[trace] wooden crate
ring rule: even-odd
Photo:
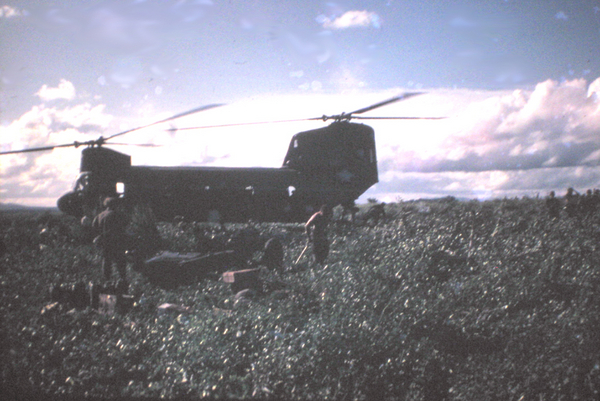
[[[254,289],[258,289],[260,285],[259,269],[243,269],[245,270],[234,271],[230,271],[223,273],[223,282],[231,284],[232,292],[236,293],[242,290],[250,288]]]

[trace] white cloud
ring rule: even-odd
[[[336,18],[331,18],[323,16],[319,17],[318,20],[324,28],[337,30],[360,27],[371,27],[380,28],[380,20],[378,15],[374,12],[353,10],[345,12],[344,14]]]
[[[0,7],[0,18],[11,18],[28,15],[28,12],[24,10],[20,10],[16,8],[6,5]]]
[[[555,18],[561,20],[568,20],[568,18],[569,18],[565,12],[561,11],[560,11],[555,14]]]
[[[587,95],[595,101],[598,101],[600,98],[600,78],[599,78],[595,80],[589,85]]]
[[[61,79],[58,87],[52,88],[45,84],[41,87],[39,91],[34,94],[41,98],[41,99],[45,101],[49,101],[59,99],[63,99],[72,100],[75,96],[76,93],[74,85],[71,82],[64,79]]]
[[[0,165],[0,180],[2,184],[0,190],[3,202],[14,202],[38,206],[53,206],[58,197],[69,190],[79,170],[80,150],[70,148],[60,148],[50,151],[3,155]],[[0,150],[5,151],[65,144],[97,138],[110,123],[112,118],[104,112],[104,105],[91,106],[87,103],[72,107],[60,108],[47,108],[43,106],[35,106],[8,126],[0,127],[0,136],[3,140]]]

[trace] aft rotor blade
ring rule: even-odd
[[[108,140],[131,132],[150,127],[159,124],[163,123],[189,115],[208,110],[214,108],[219,107],[224,105],[222,104],[210,104],[178,114],[173,116],[150,124],[131,129],[109,136],[104,140]]]
[[[424,120],[434,120],[445,119],[449,117],[375,117],[355,116],[357,117],[352,117],[353,119],[368,120]]]
[[[126,143],[114,143],[112,142],[107,145],[112,146],[130,146],[149,147],[160,147],[164,145],[154,144],[146,144]]]
[[[415,96],[422,94],[424,92],[409,92],[394,97],[389,99],[372,105],[364,108],[359,109],[348,114],[352,115],[355,114],[360,114],[389,104]]]

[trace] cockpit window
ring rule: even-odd
[[[74,191],[85,191],[89,186],[89,173],[81,173],[79,177],[76,180],[74,186]]]

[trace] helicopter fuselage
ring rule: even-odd
[[[292,137],[282,168],[182,167],[132,166],[130,156],[101,146],[89,147],[82,151],[81,174],[74,189],[60,198],[58,204],[61,211],[78,217],[97,212],[102,199],[109,196],[122,196],[128,205],[142,204],[151,208],[157,219],[167,221],[179,216],[192,221],[244,222],[249,220],[273,222],[292,222],[303,221],[324,204],[333,206],[351,203],[378,181],[377,164],[373,129],[366,125],[342,121],[333,123],[326,127],[296,134]]]

